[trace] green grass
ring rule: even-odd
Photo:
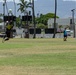
[[[67,54],[63,53],[61,54],[40,54],[34,55],[36,54],[28,55],[16,56],[5,58],[0,59],[0,65],[7,65],[20,66],[29,66],[27,65],[32,66],[45,66],[43,67],[48,66],[63,66],[64,68],[64,66],[68,67],[72,67],[76,66],[76,59],[75,61],[76,57],[75,53],[65,53]]]
[[[76,39],[70,38],[68,38],[68,41],[64,42],[63,39],[10,39],[10,40],[3,43],[2,42],[1,43],[2,39],[0,39],[0,71],[1,75],[76,75]],[[9,69],[9,72],[7,72],[7,69]],[[12,66],[12,70],[11,68]]]

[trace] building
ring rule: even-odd
[[[62,18],[57,18],[56,20],[56,24],[57,30],[61,25],[62,29],[68,26],[68,28],[69,26],[71,30],[73,30],[72,19],[71,18],[67,18],[61,19]],[[52,18],[48,20],[48,28],[54,28],[54,18],[53,20]],[[74,21],[76,25],[76,17],[74,20]]]
[[[1,23],[0,24],[0,32],[4,31],[4,22],[3,22]]]

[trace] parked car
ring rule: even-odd
[[[73,31],[71,30],[65,30],[67,31],[67,35],[70,36],[71,36],[72,33],[73,35]]]
[[[1,38],[5,36],[6,36],[5,32],[1,32],[0,35]]]

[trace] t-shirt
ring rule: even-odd
[[[67,31],[65,29],[64,31],[64,35],[67,35]]]
[[[10,30],[13,26],[9,24],[5,27]]]

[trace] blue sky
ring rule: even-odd
[[[73,0],[72,2],[71,0],[57,0],[57,15],[62,18],[67,18],[67,17],[71,17],[71,14],[72,12],[71,11],[72,9],[76,8],[76,1]],[[38,1],[36,1],[35,3],[37,4],[38,3],[38,5],[36,5],[36,13],[39,11],[40,13],[48,13],[48,12],[53,12],[54,13],[54,8],[55,8],[54,3],[55,0],[38,0]],[[36,3],[37,2],[37,3]]]
[[[76,8],[76,0],[57,0],[58,5],[56,6],[58,6],[57,9],[57,15],[61,18],[67,18],[72,16],[72,12],[71,11],[72,9]],[[54,7],[55,9],[54,5],[55,7],[54,2],[56,0],[35,0],[35,11],[36,15],[38,13],[44,13],[42,14],[50,13],[50,12],[54,13]],[[14,6],[11,5],[11,3],[8,3],[8,9],[10,9],[14,10]],[[0,12],[1,14],[3,10],[2,9],[3,7],[2,6],[3,2],[2,4],[3,0],[0,0],[1,4],[0,5],[0,10],[1,8]],[[7,0],[7,2],[14,1],[12,0]],[[15,0],[17,4],[19,1],[19,0]],[[19,13],[21,12],[17,12],[17,15],[21,14]],[[18,10],[18,5],[17,8]],[[76,11],[74,12],[76,13]],[[76,18],[76,14],[75,15]]]

